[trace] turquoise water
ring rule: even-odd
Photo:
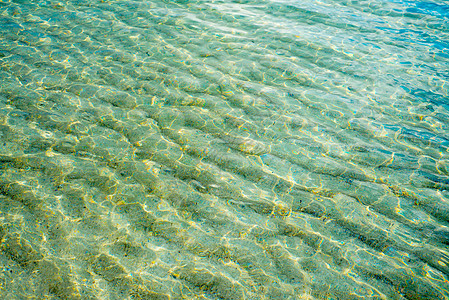
[[[0,3],[0,299],[449,299],[449,1],[413,1],[283,0],[239,1],[4,1]]]

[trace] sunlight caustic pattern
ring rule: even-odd
[[[373,1],[167,1],[11,1],[0,1],[0,269],[0,298],[11,299],[119,299],[449,299],[449,131],[448,75],[449,71],[448,2]]]

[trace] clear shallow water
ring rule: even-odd
[[[448,120],[449,1],[441,1],[0,1],[0,250],[0,292],[3,299],[447,299],[449,295],[449,143]]]

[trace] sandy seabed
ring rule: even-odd
[[[447,2],[334,1],[92,1],[0,1],[0,299],[449,299],[449,131],[448,72],[449,46]]]

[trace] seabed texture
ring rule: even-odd
[[[235,1],[106,1],[4,1],[0,1],[0,299],[337,299],[449,299],[449,102],[448,98],[449,42],[449,1],[420,2],[375,0]]]

